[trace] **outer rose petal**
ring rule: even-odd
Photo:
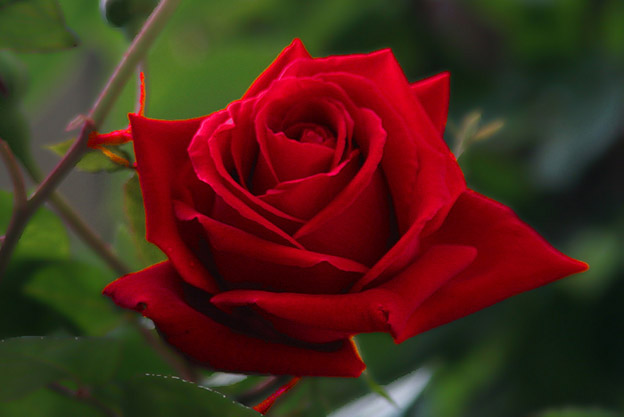
[[[137,168],[145,205],[146,217],[147,240],[157,245],[169,258],[183,277],[192,285],[214,292],[217,288],[212,277],[192,252],[180,234],[173,210],[173,199],[185,200],[184,196],[188,196],[190,187],[194,198],[207,197],[211,195],[210,191],[192,175],[185,177],[183,186],[180,185],[179,174],[186,171],[190,164],[186,149],[204,118],[178,121],[166,121],[154,120],[129,114],[137,162]]]
[[[478,252],[476,260],[467,269],[445,285],[417,309],[410,319],[406,328],[399,335],[396,341],[400,342],[419,333],[454,320],[489,306],[513,295],[530,290],[571,274],[587,270],[587,264],[570,258],[556,250],[531,228],[523,222],[508,207],[468,189],[460,196],[440,230],[431,237],[432,244],[451,243],[475,246]]]
[[[450,92],[450,72],[443,72],[441,73],[414,83],[411,86],[412,93],[418,99],[429,116],[434,125],[442,135],[444,132],[447,120]]]
[[[257,78],[244,95],[243,99],[251,97],[256,95],[269,86],[272,81],[278,78],[280,74],[286,66],[295,60],[300,59],[312,59],[300,39],[294,39],[290,45],[284,49],[271,65]]]
[[[181,279],[171,263],[167,261],[133,274],[124,276],[105,287],[104,294],[112,298],[119,306],[140,311],[144,316],[153,320],[160,331],[169,343],[192,358],[216,369],[233,372],[284,374],[302,376],[343,376],[356,377],[360,375],[364,366],[352,342],[347,339],[334,351],[322,351],[270,342],[243,334],[217,322],[189,306],[185,300]]]
[[[475,249],[468,246],[450,245],[433,246],[432,248],[392,280],[376,288],[357,293],[330,295],[316,295],[289,293],[277,293],[249,290],[238,290],[222,292],[213,297],[212,302],[217,306],[226,310],[232,307],[252,305],[264,312],[306,326],[354,334],[364,332],[387,331],[395,335],[402,331],[408,319],[416,308],[434,292],[470,264],[476,256]]]

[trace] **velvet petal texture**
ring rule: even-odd
[[[298,180],[283,182],[274,188],[268,191],[259,198],[280,210],[302,219],[309,219],[326,207],[348,184],[355,176],[359,168],[359,153],[356,149],[348,159],[329,172],[316,174],[308,177],[304,180]]]
[[[302,325],[354,334],[363,332],[388,331],[396,335],[403,330],[407,320],[423,301],[472,262],[476,254],[475,249],[469,246],[449,245],[441,245],[433,247],[415,262],[392,280],[378,287],[358,293],[330,295],[313,295],[243,290],[223,292],[213,297],[213,303],[223,309],[250,305],[270,314]]]
[[[191,284],[211,292],[217,289],[214,279],[197,258],[180,235],[173,209],[173,200],[192,195],[197,199],[211,196],[212,192],[191,174],[180,178],[179,174],[189,172],[190,162],[186,150],[193,136],[202,122],[204,118],[179,121],[163,121],[149,119],[131,114],[130,119],[137,162],[137,169],[143,195],[146,217],[147,240],[157,245],[173,263],[182,277]],[[206,201],[203,206],[211,203]]]
[[[462,194],[448,216],[440,230],[429,239],[432,244],[451,244],[470,245],[477,249],[478,255],[473,264],[443,286],[415,311],[406,327],[398,337],[398,341],[402,341],[414,335],[477,311],[518,293],[530,290],[571,274],[587,270],[587,264],[570,258],[556,250],[531,228],[523,222],[508,207],[470,190]]]
[[[267,241],[198,213],[191,207],[181,204],[176,204],[176,212],[179,218],[186,221],[198,220],[203,228],[212,248],[212,254],[223,278],[227,281],[224,285],[231,284],[246,284],[256,288],[267,288],[279,291],[295,291],[305,293],[332,293],[345,291],[356,280],[368,271],[367,267],[353,260],[286,246]]]
[[[364,366],[352,342],[347,338],[327,351],[271,342],[244,334],[218,322],[190,307],[185,298],[181,279],[172,264],[166,261],[136,273],[124,276],[105,287],[104,293],[109,296],[120,306],[136,310],[152,320],[169,343],[194,359],[216,369],[234,372],[241,372],[320,376],[359,376]]]

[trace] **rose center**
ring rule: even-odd
[[[334,132],[325,126],[314,123],[306,122],[300,122],[288,127],[284,132],[287,137],[305,143],[313,143],[322,145],[333,149],[336,145],[336,140]]]

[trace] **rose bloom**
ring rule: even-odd
[[[146,213],[147,238],[165,253],[169,260],[115,280],[103,291],[120,306],[133,309],[152,319],[165,340],[187,356],[213,369],[233,372],[357,377],[365,367],[351,338],[363,332],[388,332],[397,343],[512,296],[585,269],[587,265],[559,253],[507,207],[468,189],[458,164],[442,138],[447,116],[450,77],[447,72],[410,84],[389,49],[369,54],[312,58],[297,39],[254,82],[241,99],[212,114],[193,120],[163,121],[131,115],[131,128]]]

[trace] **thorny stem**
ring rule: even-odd
[[[82,239],[101,259],[105,261],[108,266],[118,274],[124,275],[130,272],[130,268],[115,254],[107,243],[101,239],[99,235],[91,228],[65,199],[60,193],[54,191],[49,199],[52,206],[67,223],[80,239]]]
[[[91,227],[70,204],[60,192],[56,191],[50,195],[49,202],[58,214],[81,240],[95,253],[114,271],[119,275],[123,275],[131,272],[130,268],[114,253],[109,245]],[[41,182],[42,176],[40,172],[36,166],[30,165],[25,167],[27,172],[32,180],[37,183]]]
[[[0,236],[0,278],[1,278],[3,258],[2,250],[6,247],[13,248],[17,242],[19,235],[8,234],[10,229],[20,222],[20,214],[26,206],[27,202],[26,192],[22,173],[16,160],[8,145],[4,140],[0,139],[0,155],[4,161],[12,181],[13,185],[15,202],[14,203],[13,213],[9,224],[7,232],[4,236]]]
[[[282,386],[275,392],[263,401],[252,408],[256,411],[263,415],[267,413],[274,404],[276,400],[295,386],[301,379],[301,377],[292,377],[287,383]]]
[[[266,397],[275,391],[281,386],[288,381],[290,377],[286,376],[269,376],[268,378],[257,385],[244,392],[243,392],[236,396],[236,401],[248,406]]]
[[[87,143],[90,133],[98,128],[110,111],[114,103],[139,62],[144,58],[157,36],[161,31],[177,7],[181,0],[162,0],[150,16],[141,30],[132,43],[117,67],[89,113],[83,125],[80,135],[68,152],[48,176],[44,179],[23,209],[15,211],[6,233],[0,252],[0,278],[7,266],[11,255],[29,219],[42,204],[48,199],[59,184],[71,170],[88,149]]]
[[[20,171],[8,147],[2,146],[2,153],[15,184],[16,205],[6,235],[0,239],[0,279],[8,264],[10,257],[29,219],[44,202],[49,199],[78,234],[119,273],[125,273],[129,270],[111,253],[108,247],[73,210],[55,190],[60,183],[73,168],[88,149],[87,143],[90,133],[98,129],[108,114],[123,88],[137,66],[146,55],[149,49],[179,4],[182,0],[162,0],[148,19],[126,52],[83,123],[81,133],[69,151],[46,178],[42,181],[33,195],[27,200]],[[185,379],[196,380],[193,371],[182,363],[162,346],[146,328],[141,333],[148,343]],[[57,392],[77,398],[82,398],[62,385],[53,384],[49,387]],[[40,176],[36,171],[28,171],[35,180]],[[113,411],[102,409],[110,416],[118,416]],[[91,396],[87,401],[95,405],[94,400]]]
[[[3,267],[8,263],[8,259],[21,234],[11,233],[11,231],[24,226],[20,226],[23,220],[22,214],[25,210],[28,202],[27,200],[23,177],[20,169],[14,156],[6,142],[0,139],[0,153],[5,163],[13,184],[15,202],[12,215],[5,235],[1,237],[0,244],[2,245],[0,248],[0,279],[2,276]]]
[[[103,91],[98,98],[88,117],[93,120],[95,124],[95,128],[98,128],[102,120],[107,116],[111,109],[113,104],[121,93],[123,88],[135,69],[144,58],[155,39],[177,7],[181,0],[162,0],[154,11],[150,16],[132,43]]]
[[[27,202],[27,196],[23,177],[18,163],[10,148],[6,142],[0,138],[0,155],[4,161],[12,181],[15,201],[15,210],[20,210]]]

